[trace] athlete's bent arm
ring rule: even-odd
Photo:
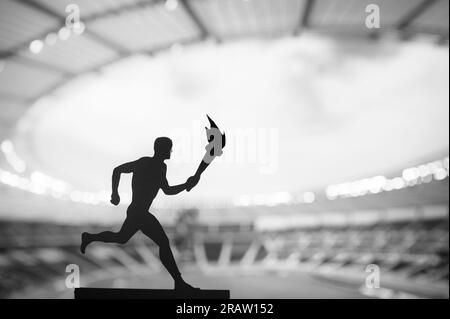
[[[112,204],[117,206],[120,202],[120,197],[118,192],[118,188],[120,181],[120,177],[122,173],[132,173],[134,170],[136,163],[137,162],[130,162],[121,165],[117,167],[113,170],[112,181],[112,189],[111,202]]]

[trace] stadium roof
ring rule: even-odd
[[[179,43],[184,44],[206,40],[221,42],[249,36],[301,35],[304,30],[354,36],[373,37],[396,31],[407,37],[419,34],[429,34],[445,44],[448,40],[449,22],[449,2],[445,0],[345,0],[168,0],[99,0],[95,1],[81,0],[76,1],[81,11],[81,20],[87,28],[81,36],[74,36],[66,41],[56,41],[54,37],[64,27],[67,15],[65,7],[75,1],[69,0],[1,0],[0,6],[0,122],[4,128],[12,126],[31,102],[48,93],[80,74],[91,71],[136,53],[153,54]],[[381,9],[381,28],[374,32],[364,26],[366,6],[370,3],[378,4]],[[29,46],[35,39],[45,44],[43,51],[40,42],[34,43],[34,49]]]

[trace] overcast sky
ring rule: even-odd
[[[83,76],[53,95],[40,100],[22,121],[15,140],[19,153],[33,168],[69,182],[84,190],[96,191],[110,188],[110,174],[115,165],[147,155],[153,155],[153,139],[166,134],[174,139],[175,145],[172,161],[168,163],[170,183],[184,182],[195,170],[204,153],[206,113],[210,114],[227,133],[230,141],[221,160],[210,167],[195,192],[181,195],[177,198],[162,198],[157,202],[162,206],[169,199],[172,204],[193,200],[231,200],[241,195],[269,194],[274,192],[316,190],[330,184],[382,174],[419,163],[421,159],[448,153],[449,139],[449,47],[419,42],[365,42],[305,35],[301,38],[237,42],[222,45],[200,44],[182,49],[178,48],[156,57],[136,56],[111,66],[99,74]],[[243,148],[250,151],[237,162]],[[121,189],[129,190],[128,184]]]

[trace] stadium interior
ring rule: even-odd
[[[200,287],[231,289],[231,298],[449,298],[449,113],[448,68],[449,0],[95,0],[1,0],[0,13],[0,298],[73,298],[73,289],[66,288],[67,265],[80,266],[82,287],[172,288],[171,280],[158,259],[157,246],[140,233],[124,245],[94,244],[85,256],[79,253],[81,232],[120,228],[129,199],[129,179],[122,178],[122,205],[118,209],[109,203],[111,174],[113,166],[152,152],[152,141],[161,134],[175,135],[175,148],[198,130],[200,143],[204,142],[203,120],[207,111],[230,133],[231,141],[224,151],[224,160],[213,164],[196,189],[179,197],[157,199],[153,212],[161,221],[169,236],[182,272],[191,283]],[[278,127],[281,141],[274,145],[280,154],[275,166],[271,153],[258,167],[258,158],[245,161],[237,152],[241,127],[244,131],[244,148],[265,138],[250,127],[263,127],[270,138],[273,127]],[[174,149],[168,182],[189,177],[194,172],[204,149],[202,144],[191,149]],[[365,28],[366,6],[375,3],[381,8],[381,29]],[[365,285],[371,264],[380,270],[380,287],[372,290]],[[70,3],[80,6],[80,22],[68,29],[66,19]]]

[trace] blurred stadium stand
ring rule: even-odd
[[[176,219],[165,227],[176,249],[177,258],[184,267],[192,267],[205,274],[248,273],[275,271],[292,272],[306,272],[318,277],[348,284],[352,282],[364,284],[365,268],[369,264],[377,264],[381,270],[383,287],[420,297],[448,298],[449,262],[448,180],[406,189],[395,195],[396,201],[394,205],[381,194],[364,196],[356,204],[355,199],[340,199],[335,204],[340,209],[330,214],[327,205],[317,202],[314,207],[296,206],[272,207],[259,214],[258,207],[242,208],[239,213],[253,216],[253,222],[244,222],[236,215],[235,221],[231,218],[223,222],[220,218],[224,211],[208,212],[208,220],[204,222],[196,210],[187,210],[179,212]],[[63,283],[66,264],[79,264],[85,279],[99,271],[110,275],[110,279],[117,278],[134,271],[150,275],[162,271],[156,246],[140,234],[125,246],[94,245],[90,247],[87,255],[79,255],[80,233],[88,229],[94,232],[103,230],[106,225],[68,225],[34,222],[2,221],[0,225],[0,292],[2,297],[6,297],[23,289],[53,282]],[[432,194],[440,194],[441,199],[421,204],[411,200],[419,194],[426,196],[429,188],[435,188]],[[211,215],[215,216],[216,222],[212,222]],[[262,285],[260,289],[271,289]],[[114,229],[120,225],[110,225]]]

